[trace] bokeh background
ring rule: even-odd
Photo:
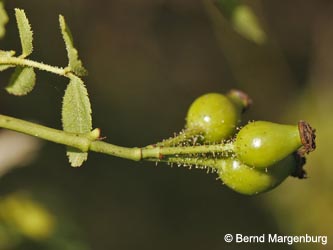
[[[93,1],[73,0],[23,1],[14,0],[4,2],[10,18],[5,36],[0,42],[1,49],[21,50],[14,15],[14,7],[25,8],[34,31],[34,52],[31,58],[54,65],[65,66],[67,62],[65,49],[58,25],[58,14],[63,14],[72,30],[75,44],[89,73],[85,80],[92,101],[94,127],[100,127],[107,141],[126,146],[143,146],[163,139],[182,129],[187,108],[196,97],[207,92],[225,92],[232,88],[242,89],[254,99],[254,106],[244,117],[244,122],[251,120],[265,120],[294,124],[302,118],[317,128],[317,150],[309,156],[306,168],[309,178],[305,180],[290,178],[273,191],[254,197],[240,195],[222,185],[215,175],[196,170],[169,167],[163,164],[131,162],[92,152],[82,168],[71,168],[66,160],[64,147],[2,130],[0,136],[0,249],[61,249],[65,250],[106,249],[268,249],[332,249],[333,231],[333,169],[331,161],[333,116],[333,2],[328,0],[290,1],[221,1],[218,7],[210,1],[143,0],[139,1],[119,0],[99,0]],[[61,100],[68,80],[43,72],[37,72],[37,86],[31,94],[25,97],[11,97],[3,89],[0,93],[1,113],[33,121],[61,129]],[[246,244],[224,243],[225,233],[251,235],[274,233],[282,235],[328,235],[328,244]],[[11,72],[0,72],[0,82],[4,88]],[[247,7],[242,12],[237,6]]]

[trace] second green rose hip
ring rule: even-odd
[[[315,135],[313,130],[308,123],[301,121],[296,125],[285,125],[263,121],[256,121],[248,124],[241,129],[237,135],[234,144],[234,151],[238,159],[244,163],[250,166],[261,169],[267,168],[296,151],[300,149],[306,153],[313,151],[315,148]]]

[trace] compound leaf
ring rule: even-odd
[[[0,38],[2,38],[5,34],[5,25],[7,24],[8,20],[8,16],[4,7],[4,5],[3,1],[0,1]]]
[[[82,80],[76,76],[72,76],[68,85],[66,89],[65,94],[63,99],[62,114],[62,122],[64,131],[68,132],[77,133],[89,133],[92,129],[91,107],[88,95],[87,90]],[[77,149],[68,147],[67,150],[67,154],[69,158],[69,161],[73,167],[77,167],[81,166],[84,161],[87,160],[88,154]]]
[[[6,88],[6,91],[11,94],[18,96],[22,96],[28,94],[34,88],[36,80],[36,75],[33,68],[28,67],[24,67],[18,66],[15,70],[11,77],[10,82]]]
[[[21,42],[22,50],[22,57],[26,57],[32,53],[33,49],[33,43],[32,45],[33,37],[33,33],[31,29],[31,27],[27,18],[25,14],[24,10],[15,8],[15,14]]]
[[[87,70],[83,67],[82,62],[79,58],[77,49],[74,47],[73,40],[70,30],[65,21],[64,17],[61,15],[59,15],[59,20],[62,36],[64,40],[66,48],[69,61],[69,65],[68,66],[72,72],[79,76],[83,76],[87,74]]]

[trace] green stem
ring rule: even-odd
[[[189,140],[195,140],[195,138],[199,139],[199,137],[202,133],[203,132],[199,129],[186,129],[182,131],[177,135],[173,137],[169,138],[157,143],[153,146],[150,147],[159,146],[161,146],[166,147],[179,145],[180,143],[185,142]]]
[[[15,118],[3,115],[0,115],[0,127],[16,131],[50,141],[79,149],[84,152],[89,151],[93,151],[127,159],[138,161],[144,159],[152,159],[159,160],[165,156],[172,156],[197,154],[214,153],[227,153],[233,151],[233,144],[231,143],[211,145],[176,147],[148,147],[140,148],[136,147],[132,148],[123,147],[96,140],[91,134],[94,132],[83,134],[71,133],[51,128],[30,122]]]
[[[115,145],[101,141],[92,141],[89,148],[90,150],[95,152],[102,153],[122,158],[137,161],[142,160],[141,149],[137,147],[131,148],[123,147]]]
[[[89,136],[83,136],[79,134],[70,133],[58,130],[37,124],[7,116],[3,115],[0,115],[0,127],[12,130],[26,134],[31,135],[35,137],[40,138],[65,145],[77,148],[83,151],[88,151],[90,142]]]
[[[23,58],[17,57],[0,57],[0,65],[7,65],[22,66],[36,68],[40,70],[48,71],[49,72],[63,76],[69,76],[67,75],[71,72],[66,69],[68,68],[62,68],[54,66],[50,66],[50,65],[38,62]]]
[[[33,136],[39,138],[72,147],[77,148],[85,152],[89,150],[132,160],[141,160],[141,150],[138,148],[127,148],[118,146],[100,141],[96,141],[92,139],[90,133],[84,134],[71,133],[51,128],[34,123],[11,117],[3,115],[0,115],[0,127],[12,130]]]
[[[150,147],[142,148],[142,159],[150,158],[161,159],[165,156],[172,155],[179,155],[186,154],[190,155],[193,154],[201,154],[212,153],[210,154],[218,153],[227,154],[234,151],[234,147],[232,143],[225,143],[223,144],[208,145],[194,146],[186,146],[164,147],[156,147],[154,148]]]
[[[216,163],[216,159],[211,158],[207,158],[181,157],[177,156],[179,157],[168,157],[164,159],[160,160],[160,162],[164,162],[168,163],[172,165],[175,164],[178,166],[188,167],[189,169],[193,168],[200,169],[205,169],[214,171],[218,170],[218,168]],[[219,157],[219,161],[223,161],[224,159]],[[146,159],[149,161],[154,161],[151,159]]]

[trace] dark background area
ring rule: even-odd
[[[224,234],[260,235],[264,233],[277,233],[283,235],[328,235],[330,245],[333,238],[333,194],[333,172],[329,156],[332,150],[333,102],[333,3],[329,1],[245,1],[256,15],[267,38],[265,43],[258,44],[245,38],[233,29],[231,22],[209,4],[199,1],[151,0],[133,1],[33,0],[28,1],[6,1],[6,8],[10,18],[5,38],[0,41],[0,48],[21,51],[14,15],[14,8],[24,8],[34,30],[34,51],[30,58],[53,65],[63,66],[67,65],[66,52],[58,25],[58,15],[63,14],[72,31],[76,47],[89,74],[84,80],[89,92],[93,113],[93,126],[101,128],[106,141],[125,146],[143,146],[163,139],[182,129],[188,107],[195,98],[207,92],[225,92],[232,88],[242,89],[254,99],[254,106],[244,117],[244,124],[249,120],[269,120],[274,122],[295,124],[301,119],[307,120],[317,129],[318,150],[309,156],[307,168],[310,179],[305,180],[289,179],[273,191],[254,197],[240,195],[225,187],[214,175],[198,170],[191,170],[146,162],[133,162],[90,152],[88,161],[80,168],[70,168],[63,146],[45,142],[26,167],[13,169],[0,177],[0,196],[5,197],[24,191],[45,207],[55,218],[59,236],[55,234],[49,242],[64,238],[62,245],[26,239],[12,249],[53,249],[59,245],[63,249],[246,249],[329,249],[329,245],[313,244],[229,244],[224,241]],[[3,89],[0,93],[1,113],[33,121],[56,128],[61,128],[61,103],[67,79],[44,72],[37,72],[37,87],[26,97],[9,96]],[[5,87],[11,72],[0,72],[0,81]]]

